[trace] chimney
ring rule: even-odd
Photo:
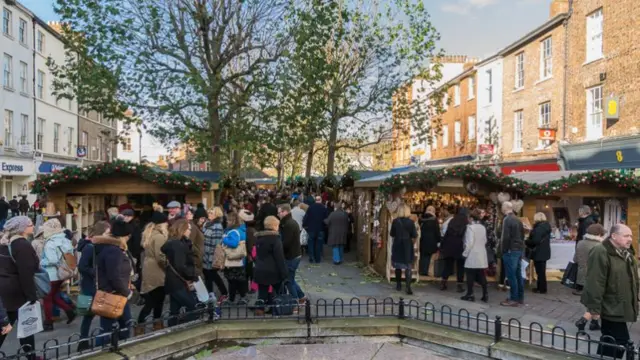
[[[560,14],[567,13],[568,13],[569,9],[569,0],[552,0],[550,7],[550,19]]]

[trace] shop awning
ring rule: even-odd
[[[631,169],[640,168],[640,135],[628,136],[604,139],[600,140],[574,144],[564,144],[559,146],[560,156],[566,170],[585,170],[608,169]]]
[[[420,167],[412,166],[406,166],[404,167],[395,168],[391,170],[378,175],[372,176],[368,178],[364,178],[360,180],[355,182],[355,187],[376,187],[380,185],[383,181],[392,176],[397,175],[407,174],[412,172],[423,171],[424,169]]]

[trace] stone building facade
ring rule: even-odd
[[[88,164],[95,164],[101,162],[109,162],[117,158],[117,150],[118,136],[115,121],[110,120],[103,117],[94,111],[86,112],[81,111],[78,117],[78,124],[79,128],[78,141],[79,146],[84,146],[87,152],[84,161]]]

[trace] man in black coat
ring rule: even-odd
[[[256,226],[258,231],[262,231],[265,230],[264,221],[268,216],[272,216],[277,217],[278,215],[278,209],[274,203],[275,197],[272,193],[269,197],[259,208],[256,220]]]
[[[428,206],[425,213],[420,222],[421,223],[420,254],[420,275],[424,276],[428,276],[428,272],[432,255],[437,252],[441,238],[440,226],[435,215],[435,208],[432,206]]]
[[[4,196],[0,198],[0,230],[4,230],[4,224],[5,224],[8,217],[10,206],[5,197]]]
[[[131,234],[127,244],[128,249],[131,255],[136,261],[134,268],[135,273],[141,275],[141,269],[142,239],[142,232],[140,228],[134,218],[135,214],[133,210],[129,209],[124,209],[121,213],[131,232]],[[141,278],[139,275],[137,280],[134,284],[139,291],[141,283]]]
[[[9,201],[9,205],[12,213],[12,217],[20,215],[19,214],[19,203],[17,199],[17,196],[13,196],[13,199]]]
[[[279,231],[282,239],[285,261],[288,271],[288,280],[287,287],[291,295],[297,299],[304,299],[305,295],[295,279],[297,270],[300,264],[301,256],[300,234],[301,230],[297,222],[292,218],[290,205],[286,204],[283,204],[278,207],[278,214],[281,219],[279,227]]]
[[[322,198],[318,195],[316,198],[316,202],[309,207],[303,219],[303,226],[308,234],[308,249],[310,260],[309,258],[310,263],[321,263],[323,252],[323,247],[325,236],[325,220],[328,216],[328,211],[326,206],[322,204]]]

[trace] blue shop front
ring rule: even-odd
[[[564,166],[564,170],[577,170],[588,171],[604,169],[619,170],[626,172],[634,171],[640,168],[640,135],[627,136],[612,138],[573,144],[561,144],[559,147],[560,163]]]

